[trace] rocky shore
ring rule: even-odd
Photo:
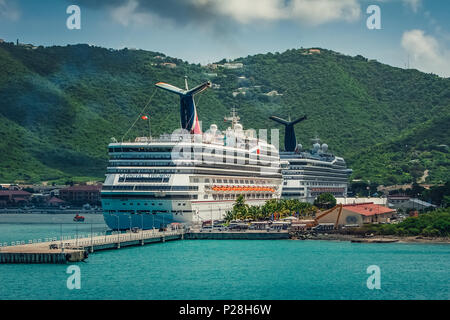
[[[411,236],[378,236],[363,237],[356,235],[343,234],[333,233],[324,233],[322,234],[307,234],[300,236],[295,236],[291,238],[294,240],[319,240],[342,241],[348,241],[362,243],[423,243],[450,244],[450,238],[440,237],[433,237]]]

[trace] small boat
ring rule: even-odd
[[[84,222],[85,218],[84,216],[79,216],[81,215],[77,214],[76,215],[73,219],[74,222]]]

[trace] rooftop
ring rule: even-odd
[[[0,196],[3,195],[16,195],[29,196],[32,194],[30,193],[25,191],[19,190],[0,190]]]
[[[366,216],[370,216],[375,215],[389,213],[395,212],[395,210],[379,205],[372,203],[363,203],[359,204],[351,204],[343,205],[344,209]]]
[[[62,189],[60,190],[62,191],[100,191],[102,187],[101,185],[77,185],[69,187]]]

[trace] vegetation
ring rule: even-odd
[[[309,119],[296,127],[297,139],[308,149],[312,138],[318,136],[330,146],[330,151],[345,158],[354,172],[354,178],[387,185],[416,182],[428,169],[427,183],[441,183],[450,180],[449,133],[450,107],[450,80],[412,70],[405,70],[388,66],[359,56],[352,57],[321,49],[321,54],[307,55],[303,49],[292,49],[282,53],[262,54],[236,59],[244,64],[244,69],[230,70],[220,68],[213,70],[166,56],[160,53],[137,50],[111,50],[85,45],[39,48],[34,50],[6,43],[0,45],[0,150],[0,182],[73,181],[103,179],[107,158],[107,146],[112,136],[120,140],[151,96],[155,93],[149,107],[153,135],[172,131],[179,126],[178,105],[177,97],[155,89],[154,83],[164,81],[183,87],[185,74],[189,77],[191,86],[208,79],[221,88],[207,91],[197,97],[199,116],[205,128],[216,122],[222,130],[227,128],[222,119],[231,106],[237,106],[245,128],[268,129],[281,127],[267,118],[272,115],[297,117],[306,114]],[[126,138],[147,134],[145,123],[139,122]],[[176,63],[176,68],[165,67],[162,62]],[[270,96],[265,94],[275,89],[280,95]],[[246,94],[231,95],[240,88]]]
[[[450,237],[450,208],[446,208],[444,209],[440,209],[427,213],[421,214],[416,217],[410,217],[397,224],[374,224],[361,227],[360,230],[356,230],[356,232],[365,234],[372,233],[379,235],[417,236],[434,237]]]
[[[330,209],[336,206],[336,198],[330,193],[321,193],[314,201],[314,205],[320,209]]]
[[[228,223],[232,220],[261,220],[280,219],[291,216],[304,217],[310,217],[315,215],[318,210],[318,208],[308,203],[304,203],[294,199],[284,199],[280,200],[272,199],[268,201],[262,206],[250,206],[245,203],[244,197],[241,194],[236,200],[232,210],[227,212],[225,219]]]

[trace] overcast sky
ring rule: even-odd
[[[156,51],[194,63],[205,63],[260,53],[283,51],[287,49],[305,47],[321,47],[352,55],[360,54],[368,58],[399,67],[405,67],[409,61],[410,67],[448,77],[450,73],[450,1],[446,0],[39,0],[0,0],[0,40],[13,41],[19,38],[20,42],[46,46],[85,43],[116,49],[127,47]],[[81,10],[81,30],[69,30],[66,26],[66,21],[69,16],[66,12],[68,5],[78,5]],[[378,5],[381,10],[381,30],[371,30],[367,29],[366,20],[371,15],[366,12],[369,5]]]

